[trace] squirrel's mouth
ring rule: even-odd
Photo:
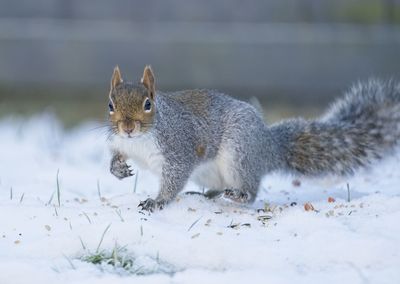
[[[123,121],[118,124],[119,135],[124,138],[133,138],[140,135],[141,133],[141,123],[138,121]]]
[[[144,133],[137,131],[131,133],[121,132],[120,131],[119,136],[126,139],[131,139],[136,138],[142,135]]]

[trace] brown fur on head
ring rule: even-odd
[[[150,66],[146,66],[140,83],[134,84],[124,82],[119,69],[116,65],[111,80],[111,87],[109,95],[109,103],[110,119],[114,132],[123,137],[131,137],[139,135],[149,130],[154,122],[155,112],[155,79]]]

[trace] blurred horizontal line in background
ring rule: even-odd
[[[333,24],[287,23],[249,23],[245,22],[225,23],[208,22],[194,23],[169,22],[155,23],[149,23],[111,20],[82,20],[39,18],[30,19],[10,18],[0,18],[0,40],[35,40],[84,41],[103,41],[116,40],[121,41],[144,40],[151,43],[180,42],[246,43],[250,44],[265,43],[270,44],[291,43],[295,44],[310,43],[314,44],[318,43],[361,44],[370,44],[375,43],[379,44],[400,43],[400,26],[374,25],[368,25],[364,26],[352,24],[338,23]]]
[[[140,24],[121,21],[30,19],[2,19],[0,22],[0,81],[5,85],[27,84],[50,85],[61,84],[69,86],[94,87],[108,86],[109,77],[113,67],[119,64],[129,80],[138,80],[144,65],[151,64],[155,70],[159,87],[169,89],[192,88],[216,88],[231,92],[235,95],[247,96],[251,93],[258,96],[276,94],[286,99],[298,95],[303,100],[307,98],[321,98],[320,90],[324,90],[327,98],[353,81],[374,76],[385,77],[398,77],[400,69],[396,59],[400,57],[400,26],[364,26],[345,24],[328,24],[238,23],[233,24],[209,23],[164,23]]]

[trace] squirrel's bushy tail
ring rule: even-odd
[[[334,103],[327,113],[319,119],[311,121],[301,120],[295,120],[287,121],[271,127],[280,149],[283,158],[282,167],[293,172],[308,175],[335,174],[350,174],[359,167],[368,165],[372,161],[380,158],[394,148],[400,139],[400,85],[392,82],[384,82],[377,80],[371,80],[365,83],[359,83],[351,88],[344,98]]]

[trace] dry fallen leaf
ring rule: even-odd
[[[328,203],[332,203],[336,201],[335,200],[333,197],[328,197]]]
[[[44,226],[47,231],[51,231],[51,227],[48,225],[46,225]]]
[[[13,242],[16,244],[19,244],[20,242],[21,241],[17,240]]]
[[[305,211],[314,211],[315,210],[312,204],[308,202],[304,204],[304,207]]]

